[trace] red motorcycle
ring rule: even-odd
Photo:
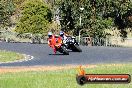
[[[49,38],[48,41],[48,45],[53,49],[55,54],[56,54],[57,51],[64,54],[65,55],[69,55],[69,52],[68,52],[66,47],[64,43],[63,45],[63,39],[62,41],[61,37],[57,36],[52,36],[52,38]]]

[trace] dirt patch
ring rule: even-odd
[[[11,72],[12,73],[17,72],[21,72],[34,71],[49,71],[62,70],[71,69],[75,68],[73,69],[77,69],[80,67],[77,65],[66,65],[64,66],[29,66],[15,67],[0,67],[0,73],[6,73]],[[93,68],[98,66],[95,65],[86,65],[81,67],[85,68]]]
[[[0,67],[0,74],[5,73],[10,73],[8,72],[12,73],[17,72],[21,72],[36,71],[50,71],[61,70],[74,69],[78,70],[79,69],[79,65],[66,65],[62,66],[27,66],[13,67]],[[94,68],[100,66],[106,66],[104,67],[109,66],[107,67],[112,66],[117,66],[115,67],[119,66],[118,67],[125,65],[123,64],[105,64],[101,65],[83,65],[82,68]]]

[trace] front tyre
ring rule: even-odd
[[[62,50],[62,53],[65,55],[69,55],[69,52],[68,52],[66,47],[65,46],[61,46]]]

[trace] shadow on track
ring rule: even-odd
[[[55,56],[62,55],[66,55],[64,54],[48,54],[51,55]]]

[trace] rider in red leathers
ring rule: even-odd
[[[48,38],[49,36],[48,40],[48,44],[53,50],[56,55],[56,50],[57,52],[56,47],[58,47],[62,44],[62,40],[61,37],[58,37],[52,34],[52,32],[48,32]]]
[[[56,50],[55,46],[56,42],[55,35],[52,34],[52,32],[48,32],[48,38],[49,36],[48,40],[48,44],[51,48],[52,47],[53,50],[56,55]]]

